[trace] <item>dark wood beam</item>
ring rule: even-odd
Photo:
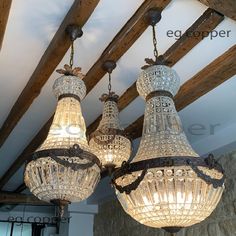
[[[27,187],[26,187],[25,183],[23,183],[17,187],[14,191],[14,193],[20,193],[24,191]]]
[[[42,143],[45,139],[48,133],[50,126],[52,122],[53,117],[51,117],[48,121],[41,129],[32,140],[29,144],[18,157],[13,163],[10,167],[5,173],[0,180],[0,189],[4,188],[3,187],[16,172],[30,157],[30,154],[34,152]]]
[[[200,2],[213,9],[214,9],[224,15],[228,17],[234,19],[232,20],[236,20],[236,1],[234,0],[199,0]]]
[[[20,204],[29,205],[38,205],[42,206],[44,205],[46,206],[53,205],[46,202],[44,202],[35,197],[36,196],[24,194],[18,193],[4,192],[0,192],[0,204],[16,205]]]
[[[35,98],[39,95],[42,88],[64,56],[71,44],[69,37],[65,31],[66,27],[70,24],[78,24],[81,28],[85,24],[97,5],[100,0],[91,0],[87,1],[79,0],[75,0],[72,6],[49,45],[32,75],[27,84],[23,90],[12,108],[7,118],[3,124],[0,130],[0,147],[1,147],[11,132],[28,109],[33,102]]]
[[[178,40],[164,53],[164,57],[171,62],[170,66],[172,66],[178,62],[182,58],[193,48],[200,42],[204,39],[201,36],[197,37],[189,37],[188,32],[209,32],[215,28],[224,18],[222,15],[211,9],[207,9],[202,16],[200,16],[198,20],[185,32],[182,37]],[[118,106],[120,111],[127,107],[131,102],[137,98],[138,94],[136,87],[136,82],[130,86],[118,100]],[[95,131],[101,119],[101,114],[87,129],[87,134],[90,135],[94,131]]]
[[[163,9],[171,0],[163,0],[159,1],[153,0],[146,0],[140,7],[115,37],[109,45],[104,51],[101,56],[88,72],[84,79],[87,87],[87,91],[90,91],[96,84],[103,77],[105,73],[102,69],[102,63],[108,59],[118,60],[129,48],[138,38],[144,31],[148,26],[147,22],[144,20],[146,12],[153,7],[158,7]],[[42,143],[45,138],[49,128],[52,121],[52,116],[50,119],[38,133],[6,172],[0,180],[0,189],[4,186],[25,161],[29,159],[29,154],[35,151],[36,148]]]
[[[0,51],[2,47],[2,44],[4,37],[6,27],[7,23],[10,10],[11,6],[12,0],[1,0],[0,3]]]
[[[232,47],[222,55],[215,60],[194,76],[189,80],[182,85],[178,93],[174,99],[177,111],[181,110],[195,101],[221,84],[231,78],[236,74],[236,45]],[[143,119],[143,115],[134,122],[126,128],[126,132],[129,134],[132,139],[136,139],[142,135]],[[227,96],[227,94],[222,94],[222,96]]]

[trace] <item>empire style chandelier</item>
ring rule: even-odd
[[[191,147],[184,133],[180,119],[174,105],[173,98],[179,90],[180,84],[180,80],[176,72],[165,64],[167,63],[162,56],[158,56],[156,44],[155,25],[161,19],[159,9],[151,9],[148,15],[153,32],[154,54],[156,60],[146,59],[146,61],[149,65],[144,66],[142,71],[137,81],[137,89],[141,97],[146,100],[146,104],[141,142],[136,155],[131,162],[123,163],[122,167],[114,172],[112,182],[116,189],[117,196],[124,210],[133,218],[142,224],[152,227],[162,228],[169,232],[174,233],[178,232],[181,228],[190,226],[200,222],[210,215],[217,205],[222,195],[224,187],[224,176],[222,167],[215,160],[211,154],[205,159],[200,157]]]
[[[71,52],[70,65],[65,65],[65,70],[57,70],[62,76],[56,80],[53,86],[53,90],[58,102],[53,121],[46,139],[40,147],[32,155],[33,160],[28,163],[25,170],[24,179],[26,185],[35,196],[44,201],[53,203],[60,206],[62,215],[63,207],[70,202],[78,202],[85,199],[92,194],[100,178],[100,169],[101,167],[99,159],[92,153],[88,145],[86,137],[86,128],[83,116],[82,117],[80,102],[86,95],[86,88],[83,80],[83,75],[80,68],[73,68],[73,41],[82,35],[82,31],[77,27],[73,25],[68,27],[72,42]]]
[[[104,108],[102,118],[96,131],[92,134],[90,139],[89,144],[94,153],[99,159],[104,167],[110,172],[116,167],[120,167],[123,161],[127,161],[131,154],[131,142],[125,135],[124,131],[120,126],[118,105],[117,104],[119,96],[111,91],[111,74],[116,65],[114,61],[106,61],[103,66],[103,68],[109,75],[108,94],[103,94],[100,99],[104,104]]]
[[[131,153],[131,142],[127,137],[119,122],[118,97],[111,89],[111,74],[116,65],[112,60],[104,63],[103,67],[109,75],[108,94],[103,94],[100,99],[104,104],[103,115],[98,127],[92,135],[88,145],[86,134],[86,127],[81,111],[80,101],[86,96],[86,89],[80,68],[73,68],[73,57],[74,53],[73,44],[74,40],[82,35],[81,29],[74,25],[70,25],[67,30],[72,40],[70,65],[65,65],[64,70],[57,70],[62,76],[56,80],[53,86],[53,90],[58,102],[55,114],[47,138],[32,156],[32,160],[26,166],[24,177],[26,185],[35,196],[44,201],[51,202],[60,206],[61,214],[65,205],[71,202],[77,202],[85,199],[92,194],[100,178],[100,172],[108,169],[107,173],[112,176],[112,183],[116,190],[117,197],[125,211],[132,217],[140,223],[151,227],[160,228],[172,233],[176,233],[182,228],[201,222],[213,212],[221,198],[224,188],[225,177],[223,169],[211,154],[206,158],[202,158],[194,151],[189,143],[183,130],[181,122],[175,107],[173,99],[180,87],[180,78],[174,70],[167,66],[169,62],[162,56],[158,56],[155,26],[161,19],[161,9],[150,9],[147,15],[147,19],[152,28],[155,60],[146,58],[147,65],[145,65],[136,83],[138,92],[146,102],[142,135],[141,141],[136,155],[133,160],[129,161]]]

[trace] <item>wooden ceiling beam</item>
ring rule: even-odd
[[[0,204],[17,205],[19,204],[30,205],[46,206],[53,205],[46,202],[44,202],[35,197],[36,196],[24,194],[19,193],[3,192],[4,191],[0,192]]]
[[[189,37],[189,33],[188,35],[187,32],[209,32],[216,28],[216,27],[224,18],[222,15],[211,9],[207,9],[189,29],[183,34],[181,38],[174,43],[164,54],[164,56],[167,60],[171,62],[170,66],[172,66],[178,62],[182,58],[192,49],[200,42],[203,40],[202,33],[197,37]],[[138,94],[136,87],[136,82],[134,82],[121,96],[118,101],[118,106],[120,111],[127,107],[131,102],[137,98]],[[90,135],[94,131],[95,131],[101,119],[102,115],[100,115],[87,129],[87,134]]]
[[[215,60],[194,76],[189,80],[182,85],[178,93],[174,98],[175,104],[177,111],[179,111],[183,109],[201,97],[229,79],[236,74],[236,45],[232,47],[222,55]],[[141,137],[142,133],[143,121],[143,115],[134,122],[126,128],[126,132],[129,134],[132,139],[137,139],[135,138]],[[224,95],[227,96],[227,94]]]
[[[197,0],[200,2],[213,9],[230,18],[234,20],[236,20],[236,4],[235,0]]]
[[[11,6],[12,0],[1,0],[0,3],[0,50],[1,50],[4,37],[5,32],[8,19]]]
[[[17,187],[14,191],[14,193],[20,193],[24,191],[27,187],[26,187],[25,183],[23,183]]]
[[[49,78],[59,63],[60,63],[71,44],[70,38],[65,31],[67,26],[71,24],[76,24],[82,27],[87,21],[97,5],[100,0],[93,0],[87,1],[79,0],[75,0],[72,6],[63,21],[53,38],[28,82],[15,103],[12,108],[7,118],[4,122],[0,130],[0,147],[1,147],[11,132],[28,109],[33,102],[35,98],[39,95],[42,88]]]
[[[9,168],[4,174],[0,180],[0,189],[4,188],[3,187],[9,180],[17,171],[30,157],[30,154],[34,152],[42,143],[45,139],[48,133],[50,126],[52,122],[53,117],[51,117],[48,121],[41,129],[31,141],[29,144],[17,158]]]
[[[109,45],[104,51],[101,56],[88,72],[84,79],[87,89],[88,93],[99,81],[106,74],[102,68],[102,63],[108,59],[118,60],[132,45],[144,31],[148,26],[147,22],[145,20],[145,14],[149,9],[154,7],[158,7],[162,9],[166,7],[171,0],[163,0],[159,1],[153,0],[146,0],[139,8],[125,25],[115,37]],[[29,154],[35,151],[45,138],[49,128],[52,121],[52,117],[51,117],[20,155],[5,173],[0,180],[0,190],[4,186],[15,173],[29,158]],[[0,140],[1,138],[1,132],[0,134]]]

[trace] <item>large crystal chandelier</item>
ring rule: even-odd
[[[58,102],[54,118],[47,137],[41,146],[37,149],[33,155],[33,160],[28,163],[26,167],[24,176],[25,184],[35,196],[44,201],[55,203],[60,206],[62,211],[63,206],[71,202],[77,202],[85,199],[93,193],[94,189],[100,178],[100,162],[95,155],[92,154],[88,145],[86,137],[86,128],[83,116],[82,117],[80,102],[86,95],[86,88],[82,79],[84,77],[79,68],[72,69],[73,63],[73,43],[72,46],[70,66],[65,64],[65,70],[57,70],[63,75],[54,82],[53,90]]]
[[[137,89],[141,97],[146,100],[146,104],[141,142],[136,155],[131,163],[126,163],[118,170],[113,173],[113,183],[116,188],[116,192],[121,205],[128,214],[140,223],[151,227],[162,228],[169,232],[175,233],[184,227],[187,227],[200,222],[210,215],[217,205],[222,195],[224,187],[224,176],[222,168],[214,159],[211,154],[205,159],[200,157],[192,148],[188,142],[182,127],[181,121],[175,108],[173,98],[178,91],[180,84],[180,80],[176,72],[164,64],[163,57],[158,57],[156,46],[155,30],[154,26],[158,22],[154,20],[152,24],[153,28],[153,35],[156,61],[145,59],[150,65],[144,67],[142,72],[137,81]]]
[[[111,91],[111,75],[112,71],[116,66],[115,61],[106,61],[102,67],[108,72],[109,76],[108,94],[103,94],[100,99],[104,104],[104,108],[102,118],[99,125],[97,129],[91,136],[89,144],[92,149],[94,153],[99,159],[104,167],[111,171],[113,169],[118,166],[121,166],[122,162],[128,160],[130,156],[131,152],[131,143],[129,139],[125,136],[124,131],[120,126],[119,117],[119,112],[117,104],[119,96],[112,92]]]

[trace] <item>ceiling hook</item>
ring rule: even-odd
[[[83,31],[82,31],[81,27],[75,24],[71,24],[66,27],[66,32],[69,36],[71,40],[71,41],[75,41],[76,39],[81,37],[83,35]]]
[[[162,16],[161,17],[162,9],[158,8],[152,8],[148,10],[146,15],[146,19],[149,25],[154,26],[161,20]]]

